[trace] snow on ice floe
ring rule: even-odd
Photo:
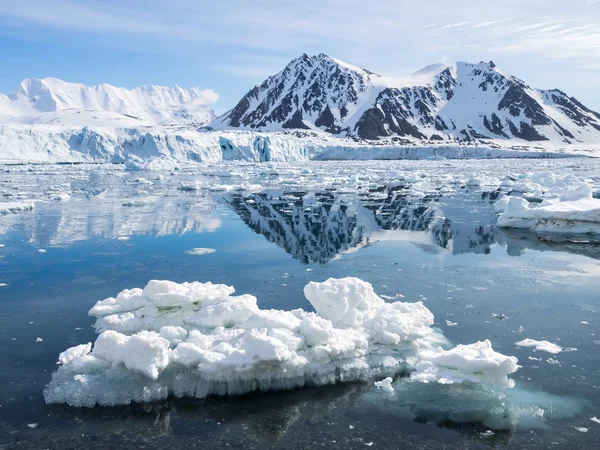
[[[447,344],[441,333],[432,328],[434,316],[422,303],[386,302],[377,295],[370,284],[356,278],[346,278],[309,283],[303,291],[316,311],[260,309],[253,295],[234,295],[234,288],[226,285],[196,282],[179,284],[171,281],[150,281],[145,288],[124,290],[115,297],[98,302],[89,312],[97,320],[95,326],[99,335],[94,345],[90,343],[68,349],[59,356],[60,366],[44,392],[46,403],[66,403],[77,406],[114,405],[163,399],[170,395],[201,398],[213,394],[221,395],[331,384],[339,382],[391,377],[415,370],[414,385],[455,385],[466,391],[473,390],[482,395],[492,395],[514,384],[507,376],[517,370],[517,359],[494,351],[489,341],[442,350]]]
[[[563,347],[553,343],[545,340],[539,341],[532,339],[528,338],[517,342],[514,344],[521,347],[532,347],[538,351],[542,351],[554,354],[557,354],[563,351]]]
[[[498,227],[528,229],[532,231],[560,233],[591,233],[596,234],[600,233],[600,200],[593,198],[591,185],[583,184],[565,192],[558,199],[547,199],[537,204],[520,197],[502,197],[495,205],[495,210],[500,213],[498,220]]]
[[[24,202],[17,201],[13,202],[8,202],[0,203],[0,215],[2,215],[19,212],[32,210],[35,206],[33,202]]]

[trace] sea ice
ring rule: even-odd
[[[388,392],[394,392],[395,390],[393,386],[392,385],[393,378],[391,377],[386,377],[386,378],[380,381],[375,382],[374,384],[376,388],[381,389]]]
[[[541,341],[534,340],[529,338],[516,342],[515,345],[523,347],[532,347],[536,349],[534,350],[540,351],[549,352],[547,353],[557,354],[563,351],[562,347],[550,342],[545,340]]]
[[[543,232],[578,233],[600,233],[600,200],[593,198],[591,189],[589,185],[581,185],[573,190],[563,193],[559,199],[545,200],[539,204],[533,204],[521,197],[504,197],[495,204],[496,211],[501,213],[498,219],[498,226],[508,228],[520,228]]]
[[[192,255],[202,255],[209,254],[215,252],[215,249],[209,248],[192,248],[194,249],[187,250],[185,253]]]
[[[5,202],[0,204],[0,214],[6,215],[4,214],[14,213],[31,210],[35,207],[34,203],[30,202]]]
[[[516,358],[496,353],[488,340],[443,351],[446,341],[433,327],[433,314],[420,302],[386,302],[376,294],[370,284],[355,277],[308,283],[304,292],[316,312],[258,309],[256,297],[249,295],[234,296],[234,287],[209,283],[179,283],[151,280],[145,288],[124,290],[115,297],[98,302],[89,312],[97,319],[95,327],[100,334],[95,342],[68,349],[58,357],[61,365],[44,391],[46,403],[67,403],[75,406],[114,405],[163,399],[170,395],[202,398],[211,394],[222,395],[330,384],[349,381],[391,377],[417,370],[411,378],[416,385],[454,383],[466,389],[506,389],[514,384],[507,376],[518,369]]]

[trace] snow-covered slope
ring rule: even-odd
[[[406,79],[386,78],[322,54],[311,56],[305,54],[291,62],[281,71],[247,93],[236,106],[210,124],[214,128],[239,128],[267,131],[287,129],[319,129],[330,133],[365,139],[394,138],[398,141],[507,141],[516,143],[547,141],[554,144],[600,143],[600,114],[594,112],[562,91],[533,89],[517,78],[496,67],[492,62],[474,64],[459,62],[450,65],[436,64],[426,67]]]
[[[218,96],[214,91],[195,88],[187,90],[177,87],[144,86],[129,90],[105,84],[98,86],[86,86],[82,84],[66,82],[55,78],[32,78],[25,80],[19,85],[15,94],[9,96],[0,94],[0,123],[9,124],[49,124],[71,126],[104,126],[112,128],[116,127],[182,123],[205,124],[213,120],[213,113],[209,106],[217,100]]]

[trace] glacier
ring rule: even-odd
[[[262,133],[247,131],[213,131],[190,128],[160,126],[125,128],[107,128],[88,126],[77,128],[46,125],[31,126],[17,125],[0,125],[0,164],[29,163],[77,163],[86,162],[127,164],[131,161],[138,161],[138,168],[161,167],[166,164],[189,163],[213,164],[228,161],[267,162],[295,162],[311,160],[386,160],[403,159],[536,158],[561,158],[573,156],[594,156],[596,149],[588,146],[572,147],[556,146],[522,147],[450,144],[421,145],[417,143],[400,145],[389,142],[361,142],[319,133],[300,135],[284,132]]]

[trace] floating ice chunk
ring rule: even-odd
[[[590,420],[599,424],[600,424],[600,419],[598,419],[598,418],[594,416],[595,417],[590,418]]]
[[[27,426],[32,429],[33,429],[37,428],[38,424],[39,423],[29,423]]]
[[[9,285],[6,283],[1,283],[0,281],[0,287],[5,287]]]
[[[0,213],[5,215],[11,213],[15,213],[24,211],[28,211],[34,209],[35,204],[31,202],[5,202],[0,204]]]
[[[449,327],[453,327],[458,325],[458,323],[456,322],[451,322],[450,320],[446,320],[446,325]]]
[[[194,249],[187,250],[185,253],[192,255],[203,255],[213,253],[215,252],[215,249],[209,248],[192,248]]]
[[[515,345],[523,347],[532,347],[536,349],[534,350],[540,351],[549,352],[547,353],[557,354],[563,351],[562,347],[550,342],[545,340],[541,341],[534,340],[529,338],[516,342]]]
[[[388,392],[394,392],[395,390],[393,386],[392,385],[393,378],[392,377],[388,377],[380,381],[375,382],[374,385],[379,389],[381,389]]]
[[[421,361],[416,364],[416,372],[411,375],[411,379],[425,383],[458,384],[466,383],[489,384],[505,388],[514,386],[514,381],[508,378],[507,375],[516,371],[518,367],[516,358],[503,355],[494,351],[489,339],[468,345],[459,345],[450,350],[435,349],[421,352],[419,356]]]
[[[203,397],[212,394],[239,394],[259,390],[278,390],[408,374],[411,364],[426,363],[428,371],[417,371],[417,381],[432,381],[438,362],[444,379],[474,385],[478,382],[500,388],[512,386],[506,375],[516,371],[516,359],[495,353],[488,341],[445,351],[438,347],[444,341],[442,336],[431,328],[434,322],[432,313],[421,303],[387,303],[377,296],[370,284],[355,277],[308,284],[304,290],[317,312],[269,310],[258,309],[256,297],[248,295],[235,296],[233,287],[208,283],[179,283],[152,280],[144,289],[125,290],[115,297],[98,302],[89,313],[97,318],[95,326],[100,334],[90,353],[90,345],[74,347],[61,354],[62,364],[43,393],[48,403],[67,403],[78,406],[110,405],[162,399],[169,395]]]
[[[571,201],[554,201],[546,202],[538,206],[531,206],[527,200],[517,197],[511,197],[504,211],[498,218],[498,227],[529,229],[533,231],[549,232],[588,233],[600,233],[600,200],[589,197],[581,198]]]
[[[36,342],[43,342],[43,339],[41,337],[37,337],[35,341]]]
[[[46,253],[46,250],[44,249],[38,249],[38,252],[41,253]]]
[[[583,433],[587,433],[588,432],[588,428],[584,427],[574,427],[575,429],[576,430]]]

